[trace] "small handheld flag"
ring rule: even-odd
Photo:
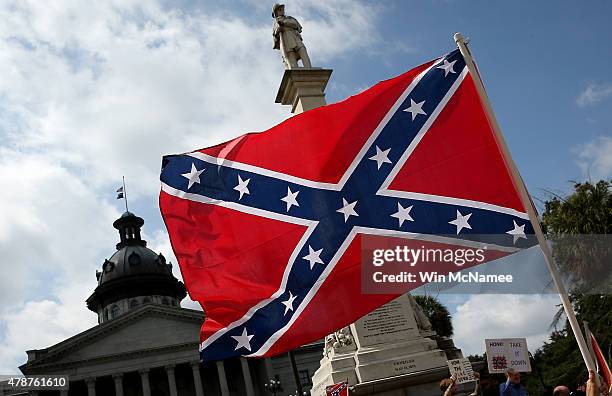
[[[326,387],[326,396],[347,396],[349,395],[348,390],[348,383],[346,382],[342,382],[337,384],[331,385]]]
[[[601,373],[601,374],[605,380],[608,387],[612,387],[612,372],[600,347],[595,337],[592,332],[588,331],[587,336],[589,339],[594,356],[597,368],[597,372]]]

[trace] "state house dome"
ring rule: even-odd
[[[172,264],[166,262],[165,257],[146,247],[146,242],[141,237],[141,228],[144,224],[144,220],[130,212],[126,212],[112,224],[119,231],[120,241],[116,246],[117,251],[108,259],[104,260],[101,270],[96,271],[98,285],[91,296],[87,300],[87,305],[89,309],[97,313],[99,323],[112,319],[130,310],[145,304],[158,304],[176,306],[180,306],[180,302],[186,295],[185,286],[172,275]]]

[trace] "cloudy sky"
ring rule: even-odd
[[[221,142],[246,132],[266,129],[286,118],[290,109],[273,103],[283,70],[278,52],[272,50],[270,5],[266,2],[129,1],[92,2],[61,0],[49,2],[9,1],[0,2],[0,175],[3,187],[0,196],[0,250],[2,257],[0,284],[0,374],[13,373],[25,360],[25,349],[46,347],[96,324],[96,316],[85,308],[84,301],[95,287],[95,271],[113,252],[117,237],[111,223],[123,210],[113,193],[126,175],[131,209],[146,219],[144,232],[151,248],[172,257],[157,205],[158,175],[161,154],[187,151]],[[601,1],[582,8],[556,2],[511,2],[491,4],[485,1],[373,2],[307,0],[286,2],[288,12],[298,17],[304,27],[304,37],[314,64],[335,69],[327,94],[331,103],[453,49],[452,33],[461,31],[468,37],[513,154],[533,196],[546,198],[546,191],[567,192],[571,187],[569,181],[612,176],[612,100],[610,3]],[[484,337],[528,336],[532,350],[544,340],[559,298],[552,296],[471,296],[448,296],[446,300],[454,314],[455,343],[467,353],[482,353]]]

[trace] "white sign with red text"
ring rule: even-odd
[[[526,339],[524,338],[507,338],[503,339],[485,339],[488,367],[489,373],[504,373],[511,368],[521,372],[531,372],[531,368],[530,363]]]

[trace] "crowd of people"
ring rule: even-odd
[[[597,386],[596,377],[597,373],[589,369],[589,378],[587,382],[573,391],[567,386],[563,385],[556,386],[555,388],[550,387],[546,389],[542,395],[547,396],[610,396],[608,392],[608,385],[600,379],[600,387]],[[529,396],[527,390],[521,382],[521,373],[513,369],[509,369],[506,373],[506,381],[499,385],[499,396]],[[460,393],[456,378],[453,374],[450,378],[443,379],[440,383],[440,388],[442,396],[457,396],[461,395],[474,396],[484,396],[481,386],[480,376],[479,373],[474,373],[475,377],[475,385],[474,389],[471,393],[461,392]]]

